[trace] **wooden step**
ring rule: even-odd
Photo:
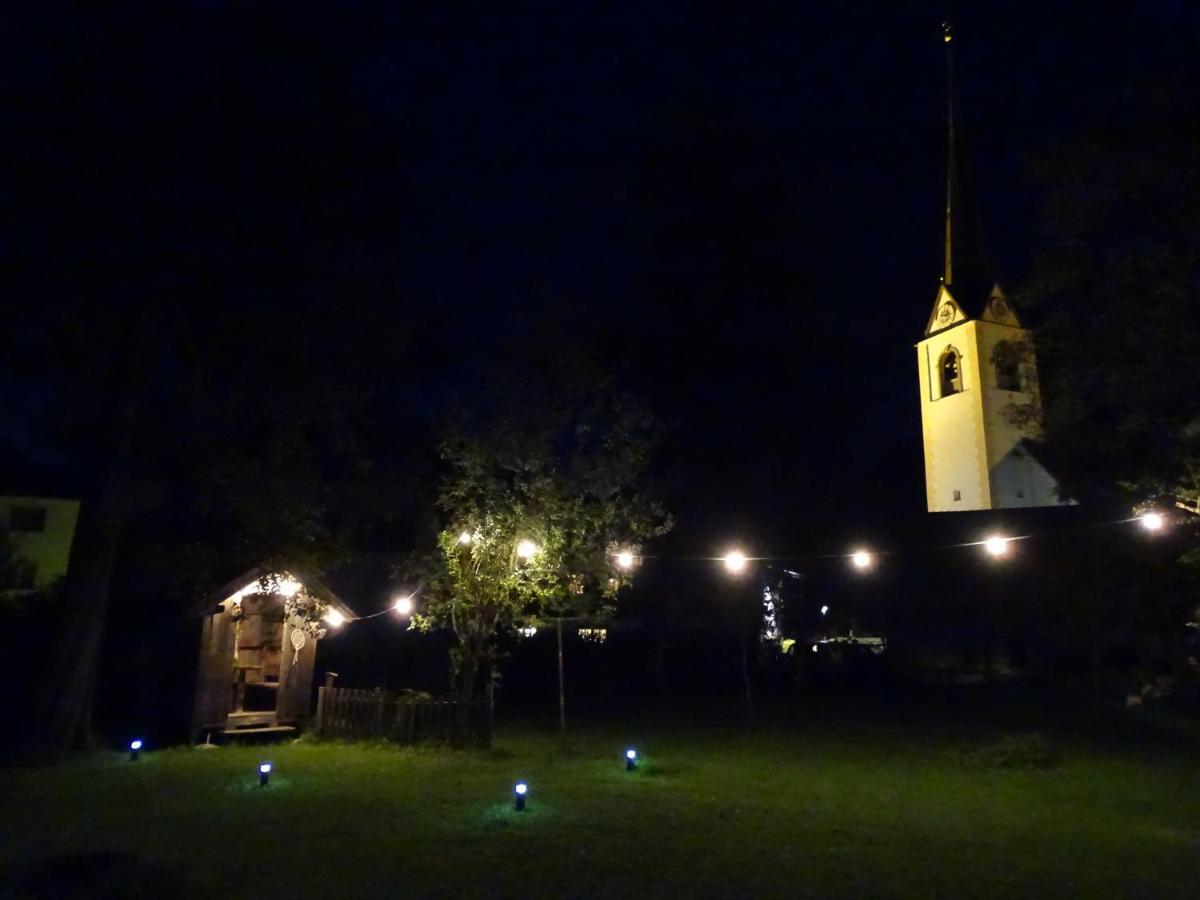
[[[220,732],[224,737],[239,737],[273,735],[279,736],[297,731],[296,726],[287,726],[272,725],[268,726],[251,726],[231,729],[227,728]]]
[[[227,718],[226,729],[229,730],[247,727],[272,726],[278,725],[277,714],[273,711],[240,711],[230,713]]]

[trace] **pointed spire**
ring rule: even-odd
[[[953,261],[952,257],[953,241],[953,210],[955,175],[954,89],[952,44],[953,36],[950,23],[946,21],[942,23],[947,71],[947,164],[945,226],[943,283],[948,286],[953,283]]]

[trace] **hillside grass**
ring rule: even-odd
[[[502,729],[490,753],[302,742],[265,747],[147,750],[136,764],[115,752],[56,766],[0,770],[0,896],[291,897],[510,897],[537,896],[666,897],[1200,897],[1200,767],[1193,746],[1052,740],[1039,734],[961,734],[954,729],[814,723],[805,727],[760,729],[659,725],[582,728],[563,741],[552,731],[529,727]],[[530,785],[528,811],[513,812],[511,786],[520,778]],[[275,763],[269,788],[257,785],[256,764],[263,758]],[[624,772],[622,753],[635,744],[643,757],[635,773]]]

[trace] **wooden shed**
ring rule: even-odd
[[[301,575],[258,568],[240,576],[210,597],[204,606],[192,731],[198,740],[209,734],[230,735],[285,733],[302,726],[312,714],[312,685],[316,648],[322,634],[353,615],[352,611],[328,590],[307,587]]]

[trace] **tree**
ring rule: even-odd
[[[1094,500],[1121,488],[1136,499],[1167,496],[1200,513],[1200,293],[1200,164],[1195,153],[1200,133],[1184,78],[1168,89],[1144,87],[1108,107],[1104,122],[1065,146],[1057,147],[1037,162],[1036,175],[1046,188],[1045,249],[1020,299],[1050,311],[1037,333],[1037,353],[1043,388],[1045,451],[1068,494]]]
[[[440,447],[445,470],[438,502],[444,521],[437,538],[439,572],[425,590],[422,613],[413,619],[420,628],[451,627],[458,642],[451,655],[456,694],[465,701],[476,697],[481,675],[490,673],[494,663],[494,639],[498,630],[545,618],[600,617],[611,611],[619,590],[632,578],[614,563],[619,549],[638,555],[644,542],[668,531],[672,521],[649,490],[651,455],[657,428],[652,417],[629,399],[606,393],[568,392],[546,400],[544,394],[518,390],[508,393],[522,402],[504,404],[478,422],[460,422]]]
[[[1163,549],[1200,565],[1200,541],[1195,516],[1200,513],[1200,311],[1200,163],[1195,154],[1200,132],[1194,113],[1196,98],[1191,80],[1182,77],[1168,86],[1142,85],[1107,105],[1104,118],[1072,142],[1053,148],[1036,161],[1035,174],[1045,190],[1043,249],[1031,279],[1016,299],[1044,313],[1035,338],[1042,396],[1043,454],[1068,495],[1094,507],[1157,505],[1183,507],[1172,541]],[[1179,641],[1186,610],[1192,605],[1175,572],[1158,572],[1153,561],[1099,552],[1092,545],[1088,564],[1073,573],[1081,607],[1070,611],[1062,633],[1072,634],[1075,622],[1088,621],[1091,665],[1098,682],[1102,656],[1135,646],[1157,646],[1155,660],[1139,650],[1140,663],[1187,669]]]

